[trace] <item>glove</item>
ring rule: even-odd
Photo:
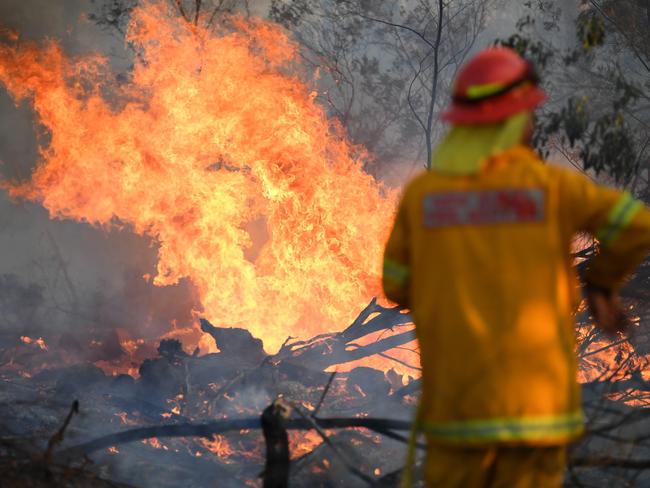
[[[622,307],[619,296],[611,290],[587,283],[585,286],[585,292],[588,306],[597,327],[606,334],[611,336],[628,331],[630,326],[630,322]]]

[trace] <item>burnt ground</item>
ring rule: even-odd
[[[56,367],[56,351],[43,352],[32,344],[3,349],[0,364],[2,386],[0,393],[0,486],[21,487],[61,486],[72,487],[222,487],[261,486],[265,463],[265,447],[260,420],[261,412],[280,396],[288,405],[289,447],[291,454],[289,477],[291,487],[331,487],[396,486],[404,460],[406,428],[417,399],[419,379],[406,378],[392,370],[383,371],[360,366],[344,373],[330,374],[332,367],[386,352],[413,339],[408,317],[398,310],[381,307],[373,301],[347,329],[304,341],[288,342],[276,355],[266,355],[261,342],[243,329],[219,328],[203,320],[202,327],[215,338],[221,352],[202,356],[187,354],[176,340],[161,341],[157,356],[140,363],[138,379],[125,375],[109,376],[89,362]],[[647,407],[650,383],[644,379],[645,365],[642,355],[626,344],[598,376],[583,385],[584,404],[588,418],[588,436],[573,447],[566,486],[650,486],[650,411]],[[597,334],[591,334],[584,341],[593,341],[577,352],[593,367],[594,347],[601,348]],[[74,401],[79,400],[78,412],[70,412]],[[645,342],[637,336],[639,352]]]

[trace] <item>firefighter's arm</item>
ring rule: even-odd
[[[403,199],[399,207],[392,231],[389,238],[384,252],[383,275],[382,281],[384,292],[387,298],[405,308],[410,308],[409,292],[410,286],[410,258],[409,243],[410,235],[408,217],[406,209],[406,201]]]
[[[650,246],[650,212],[642,203],[635,200],[628,194],[624,193],[609,213],[607,223],[595,234],[599,241],[599,251],[589,264],[585,276],[585,290],[590,310],[596,322],[603,331],[612,334],[625,331],[629,326],[629,322],[620,303],[618,289],[627,276],[640,264],[646,255]]]
[[[584,276],[586,293],[591,312],[600,328],[611,333],[624,330],[626,322],[618,297],[618,290],[626,278],[643,260],[650,249],[650,212],[640,201],[636,200],[628,193],[597,185],[582,175],[573,174],[566,177],[569,208],[564,209],[572,218],[575,231],[587,231],[598,240],[598,253],[590,262]]]
[[[616,291],[627,277],[644,259],[650,248],[650,211],[639,201],[634,199],[627,193],[623,193],[608,215],[606,223],[596,232],[595,236],[599,242],[599,252],[589,265],[585,275],[586,280],[591,284],[610,290]]]

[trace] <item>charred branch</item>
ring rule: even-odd
[[[77,414],[79,411],[79,402],[76,400],[74,400],[61,428],[49,439],[46,451],[44,457],[45,462],[49,464],[52,460],[53,451],[57,445],[61,443],[63,440],[65,432],[74,414]]]
[[[324,334],[313,338],[307,341],[299,341],[285,345],[277,354],[273,361],[307,365],[311,368],[321,371],[338,364],[343,364],[384,352],[410,342],[415,339],[412,329],[362,346],[352,342],[375,333],[382,331],[393,331],[399,327],[412,325],[412,318],[398,307],[388,308],[378,305],[375,297],[359,315],[352,324],[343,331],[335,334]]]
[[[261,424],[266,445],[266,463],[263,475],[263,488],[284,488],[288,487],[289,475],[289,461],[290,463],[288,436],[285,423],[291,412],[290,407],[279,398],[264,410],[261,417]]]
[[[202,424],[184,424],[153,426],[133,429],[109,435],[63,450],[56,455],[61,459],[75,459],[99,450],[122,444],[151,438],[188,437],[197,437],[210,438],[215,435],[245,429],[258,429],[262,427],[260,418],[245,418],[243,419],[234,419]],[[407,421],[379,418],[314,418],[315,425],[322,429],[338,429],[354,427],[363,428],[380,433],[387,431],[410,431],[411,423]],[[313,423],[303,418],[287,419],[284,425],[287,430],[310,430],[314,427]]]

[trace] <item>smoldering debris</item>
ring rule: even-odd
[[[239,486],[256,481],[266,462],[259,414],[276,398],[283,398],[310,421],[294,414],[290,420],[291,486],[314,486],[314,482],[335,486],[365,486],[362,479],[349,474],[349,460],[370,478],[380,480],[384,474],[399,469],[405,432],[415,400],[411,390],[418,380],[405,384],[395,380],[399,374],[360,367],[333,374],[322,365],[345,365],[360,355],[350,344],[380,330],[398,337],[411,329],[410,317],[399,310],[380,306],[373,300],[354,323],[342,332],[326,334],[308,341],[289,341],[274,355],[264,353],[261,341],[242,329],[218,327],[203,320],[202,327],[215,337],[220,352],[200,356],[186,352],[177,339],[161,340],[156,356],[141,362],[137,379],[127,375],[109,376],[88,361],[65,367],[51,365],[32,375],[27,366],[0,369],[6,386],[0,399],[7,428],[1,438],[27,440],[29,459],[43,457],[53,433],[58,431],[70,408],[70,398],[79,399],[79,414],[70,419],[61,443],[50,450],[55,464],[75,472],[89,472],[108,479],[140,486],[212,486],[216,478],[221,486]],[[91,448],[92,441],[143,428],[154,428],[147,435],[135,434],[135,441]],[[239,428],[202,436],[187,434],[190,426],[217,425],[221,422],[243,422]],[[384,427],[367,419],[388,417],[402,429],[401,434]],[[331,418],[349,419],[323,425],[321,437],[311,427]],[[341,426],[367,423],[376,430],[362,428],[346,432]],[[333,356],[315,363],[311,364],[316,356]],[[175,428],[185,435],[170,434]],[[25,461],[23,469],[32,465]]]
[[[243,329],[219,327],[202,320],[202,328],[216,339],[220,352],[202,355],[185,351],[178,339],[161,340],[156,355],[139,364],[137,377],[122,374],[111,377],[88,361],[64,367],[37,362],[40,371],[32,374],[25,362],[5,363],[0,370],[4,387],[0,394],[2,419],[0,463],[12,466],[10,473],[20,479],[32,476],[25,486],[53,486],[43,484],[59,475],[81,484],[66,486],[102,486],[102,478],[141,487],[212,486],[255,486],[268,473],[288,473],[291,487],[329,486],[334,487],[397,486],[420,381],[389,369],[384,371],[362,366],[343,368],[360,357],[395,352],[394,346],[413,340],[411,318],[398,309],[382,307],[373,300],[347,328],[304,341],[287,340],[277,354],[265,354],[261,342]],[[583,401],[588,419],[588,436],[572,450],[570,475],[580,480],[608,479],[614,484],[621,479],[643,480],[650,449],[647,440],[648,414],[644,405],[650,395],[650,381],[645,380],[634,352],[620,352],[616,368],[606,369],[583,384]],[[260,417],[272,405],[283,405],[272,430],[274,439],[286,438],[290,461],[287,469],[282,450],[271,456],[264,441],[264,422]],[[591,358],[604,347],[597,333],[584,338],[583,362]],[[621,455],[630,439],[636,442],[634,456]],[[70,399],[79,399],[79,414],[70,416]],[[425,445],[417,442],[421,454]]]

